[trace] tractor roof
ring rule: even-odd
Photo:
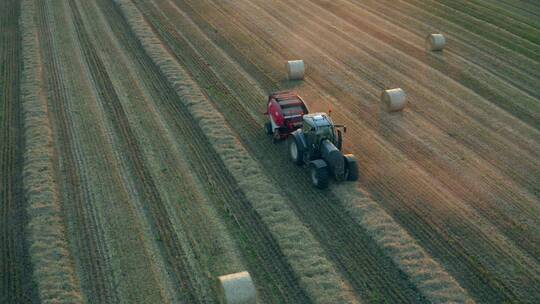
[[[317,113],[313,113],[307,114],[303,116],[304,120],[311,125],[318,127],[320,126],[324,126],[333,125],[331,118],[325,113],[319,112]]]

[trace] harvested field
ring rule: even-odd
[[[248,270],[256,288],[258,303],[540,303],[540,6],[533,1],[451,0],[358,1],[290,0],[106,0],[8,1],[0,3],[0,303],[218,303],[221,292],[217,277]],[[293,89],[303,97],[312,112],[332,110],[333,121],[347,125],[343,151],[356,155],[361,176],[357,182],[332,183],[323,191],[311,185],[309,171],[290,162],[286,141],[274,143],[264,133],[266,98],[271,91]],[[406,94],[407,106],[399,112],[388,112],[381,100],[381,91],[401,87]],[[302,80],[288,80],[286,62],[301,58],[307,66]],[[442,33],[447,40],[443,51],[426,52],[426,36],[431,33]]]

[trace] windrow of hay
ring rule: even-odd
[[[23,180],[24,190],[29,218],[28,226],[26,230],[33,269],[33,276],[39,292],[39,297],[43,303],[77,303],[82,302],[80,290],[73,266],[71,254],[68,247],[59,199],[57,186],[54,180],[53,157],[54,153],[52,133],[49,122],[47,101],[43,92],[41,62],[35,17],[36,9],[32,0],[23,0],[20,21],[22,36],[22,51],[24,67],[22,73],[21,86],[25,144],[26,151],[24,155]]]
[[[474,301],[452,276],[447,273],[439,263],[434,260],[384,209],[359,189],[346,184],[335,185],[334,191],[341,197],[345,207],[361,226],[365,228],[378,245],[387,253],[401,270],[408,275],[410,279],[424,296],[432,303],[474,303]]]
[[[128,0],[116,0],[131,27],[146,51],[174,87],[180,98],[180,102],[184,103],[190,113],[199,123],[201,128],[235,179],[239,186],[270,231],[278,243],[283,253],[288,260],[299,279],[299,283],[315,303],[344,303],[343,297],[342,282],[334,267],[326,258],[323,250],[309,231],[296,216],[278,190],[273,187],[261,168],[252,158],[236,137],[234,133],[221,114],[205,96],[188,74],[173,58],[162,45],[160,41],[152,31],[137,8]]]

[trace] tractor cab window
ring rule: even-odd
[[[317,134],[320,135],[324,135],[330,133],[331,129],[330,131],[330,126],[319,126],[317,129]]]
[[[322,138],[326,138],[332,141],[333,141],[334,137],[333,127],[329,125],[325,125],[327,126],[319,126],[317,129],[317,136],[322,139]]]

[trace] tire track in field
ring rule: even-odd
[[[27,303],[36,298],[35,290],[30,286],[31,278],[30,259],[25,239],[24,230],[27,220],[22,192],[21,182],[23,141],[23,126],[21,118],[20,93],[21,58],[20,49],[21,36],[19,26],[19,21],[21,5],[18,1],[1,1],[0,6],[0,144],[0,267],[0,303]]]
[[[536,18],[540,18],[540,6],[534,6],[535,2],[529,3],[525,3],[528,1],[502,0],[487,0],[483,2],[489,2],[493,6],[498,7],[504,11],[512,11],[516,15],[529,19]]]
[[[88,193],[82,190],[83,179],[77,152],[79,148],[73,141],[75,135],[69,116],[68,95],[62,75],[62,60],[59,56],[58,46],[53,35],[53,30],[51,26],[54,22],[50,15],[47,3],[40,2],[38,21],[46,71],[48,76],[47,81],[50,96],[53,106],[53,116],[58,125],[57,131],[61,142],[60,149],[64,166],[65,177],[68,185],[64,190],[69,192],[70,203],[75,207],[76,216],[75,223],[77,238],[73,241],[81,251],[79,255],[85,274],[89,278],[82,283],[91,291],[87,296],[94,302],[103,303],[118,301],[114,293],[110,293],[108,286],[112,286],[110,275],[105,265],[106,257],[99,233],[100,229],[94,219],[93,212],[87,202]]]
[[[148,72],[141,75],[147,84],[158,105],[162,108],[164,117],[186,140],[192,142],[185,148],[190,152],[186,156],[192,164],[197,164],[195,173],[203,180],[207,180],[204,186],[210,196],[220,210],[224,204],[230,210],[245,240],[242,245],[244,249],[252,253],[246,257],[254,269],[252,273],[257,281],[268,286],[268,290],[262,290],[277,303],[304,303],[309,301],[299,286],[295,276],[272,236],[250,204],[244,196],[216,153],[184,106],[179,102],[175,91],[144,51],[137,38],[133,36],[129,27],[117,7],[106,1],[100,1],[99,4],[106,15],[114,32],[126,49],[130,56]],[[271,294],[270,290],[281,295],[281,298]]]
[[[508,33],[517,38],[515,43],[521,43],[518,41],[522,39],[533,45],[527,45],[527,47],[534,47],[538,49],[540,45],[540,31],[535,27],[526,22],[512,18],[512,15],[507,13],[501,14],[485,5],[479,5],[474,3],[474,1],[449,1],[444,0],[440,1],[437,1],[436,4],[446,10],[457,12],[466,16],[473,20],[477,20],[481,23],[492,26],[499,29],[506,34]]]
[[[432,244],[436,243],[440,244],[436,246],[441,246],[447,250],[445,254],[446,256],[450,256],[453,260],[454,262],[463,263],[460,261],[464,260],[462,256],[456,255],[452,252],[455,250],[449,249],[449,248],[447,244],[443,245],[444,242],[435,241],[431,240],[433,233],[428,231],[429,232],[425,232],[425,234],[430,236],[428,238]],[[474,269],[478,267],[476,262],[475,262],[468,258],[464,259],[471,261],[466,263],[470,266]],[[485,279],[481,276],[477,275],[477,279],[481,281]],[[428,221],[425,225],[430,226],[435,226],[431,223],[431,225]],[[256,74],[255,78],[259,78],[264,76],[257,76]],[[210,33],[209,35],[213,37],[214,37],[214,34]],[[219,28],[224,30],[224,31],[228,30],[225,28]],[[453,245],[449,247],[455,247],[458,245]],[[222,41],[220,41],[219,45],[222,45]],[[399,197],[394,199],[399,200]],[[440,248],[439,250],[439,254],[441,252]],[[471,273],[478,273],[475,271]],[[210,32],[214,31],[213,28]],[[213,66],[217,66],[214,63]],[[418,225],[421,226],[423,225]]]
[[[320,198],[320,193],[312,188],[304,172],[293,167],[296,174],[285,180],[276,177],[282,175],[282,167],[292,167],[283,156],[283,150],[269,144],[268,140],[260,133],[260,127],[237,100],[236,91],[250,92],[242,89],[231,91],[211,69],[207,68],[208,64],[205,60],[210,57],[206,53],[199,55],[185,39],[172,29],[169,33],[160,33],[178,58],[193,74],[201,86],[207,88],[212,87],[211,92],[205,90],[220,111],[231,121],[236,121],[233,125],[247,149],[263,163],[265,158],[271,158],[274,162],[272,175],[282,188],[291,188],[291,183],[297,186],[299,193],[287,193],[292,201],[298,201],[309,202],[314,205],[309,207],[321,212],[308,212],[299,202],[295,210],[311,227],[334,260],[349,280],[358,293],[365,298],[373,300],[377,293],[386,293],[385,297],[399,301],[420,301],[425,300],[411,284],[407,279],[377,247],[369,245],[372,241],[360,227],[346,214],[338,208],[327,206],[338,199],[329,194]],[[245,95],[243,99],[257,100],[259,96]],[[140,7],[145,13],[150,12],[152,8],[146,7]],[[181,20],[182,16],[171,16],[170,20]],[[388,272],[386,276],[381,276],[380,269],[384,269]],[[395,286],[396,290],[390,291],[384,291],[389,286]],[[161,10],[170,12],[172,8],[165,6]],[[350,239],[356,239],[359,244],[351,244]],[[212,62],[210,66],[219,66],[220,62]],[[370,295],[367,290],[371,288],[375,289]],[[179,24],[178,28],[187,29]],[[270,167],[266,161],[266,168]],[[318,230],[319,226],[326,226]],[[199,52],[205,52],[199,48]],[[169,22],[165,20],[160,22]]]
[[[518,7],[514,5],[509,5],[503,1],[499,1],[494,5],[488,0],[475,0],[469,2],[475,5],[475,7],[483,6],[483,8],[494,13],[496,15],[503,20],[506,18],[510,18],[518,22],[524,23],[531,27],[535,28],[536,30],[540,29],[540,23],[539,19],[540,15],[535,15],[534,10],[530,9],[528,10]]]
[[[189,271],[185,264],[184,255],[181,244],[171,223],[160,196],[145,164],[141,157],[140,147],[130,127],[124,110],[104,66],[95,49],[82,22],[79,10],[74,2],[70,1],[69,5],[74,18],[74,23],[86,62],[99,94],[106,112],[110,114],[115,129],[121,136],[125,142],[125,146],[128,150],[125,153],[133,167],[135,180],[139,187],[140,193],[144,198],[153,220],[153,227],[163,242],[163,252],[169,265],[173,270],[174,279],[181,290],[185,301],[192,303],[199,303],[203,300],[197,297],[198,290],[194,286],[195,279],[190,276]]]

